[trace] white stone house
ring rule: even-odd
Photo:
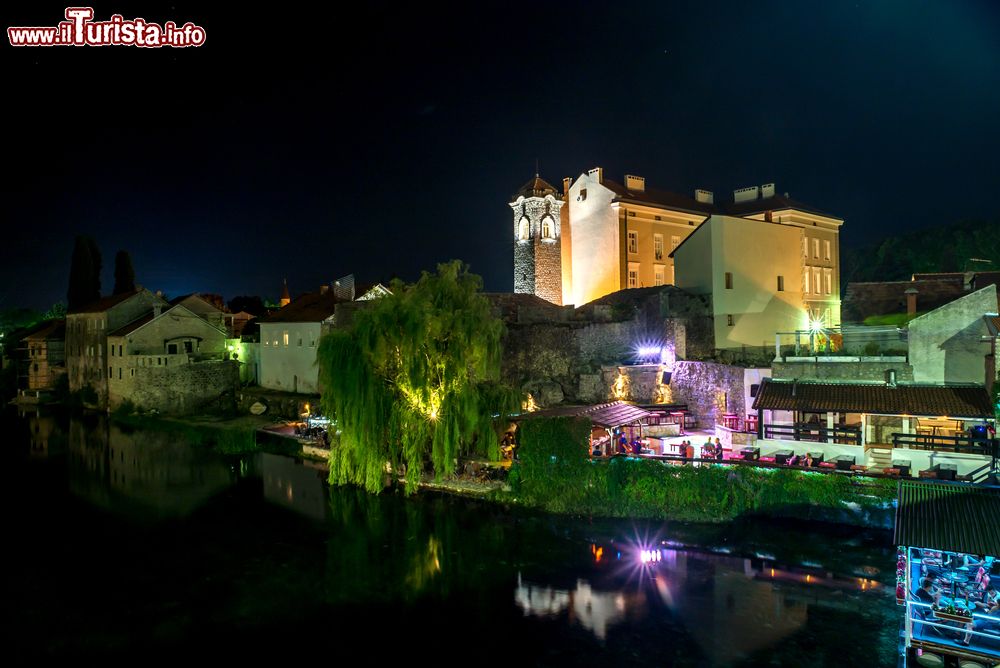
[[[264,388],[303,394],[315,394],[321,391],[318,378],[317,349],[321,336],[333,326],[336,304],[346,301],[332,290],[325,287],[319,292],[308,293],[299,297],[275,313],[260,320],[259,367],[258,384]]]

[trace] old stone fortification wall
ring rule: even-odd
[[[111,398],[112,409],[129,398],[138,408],[172,414],[185,414],[218,409],[220,396],[228,392],[234,392],[239,386],[239,364],[233,361],[211,360],[197,363],[168,366],[136,367],[136,376],[125,376],[116,386],[116,391]]]
[[[886,370],[896,370],[896,381],[913,381],[913,367],[905,361],[877,358],[819,358],[800,361],[773,361],[772,366],[774,378],[786,379],[844,381],[884,381]]]

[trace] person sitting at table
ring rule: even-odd
[[[798,464],[799,460],[799,456],[794,454],[786,460],[786,465],[789,466],[794,466]]]
[[[724,452],[723,447],[719,438],[717,437],[715,440],[715,450],[714,454],[717,461],[722,461],[724,457]]]
[[[921,580],[921,586],[914,593],[915,598],[919,601],[931,605],[937,605],[942,595],[940,591],[935,591],[933,578],[926,577]]]
[[[691,441],[687,441],[686,448],[686,455],[687,459],[692,460],[695,458],[695,454],[694,447]]]
[[[680,464],[685,465],[686,463],[687,455],[687,451],[688,441],[684,440],[678,445],[678,453],[682,460]]]
[[[987,615],[997,611],[1000,604],[1000,597],[995,587],[991,585],[989,585],[984,593],[983,600],[974,603],[975,608],[985,610]]]
[[[814,461],[811,453],[807,453],[801,465],[808,468],[812,468],[814,465]]]
[[[968,558],[966,554],[953,553],[949,553],[945,565],[948,568],[955,569],[968,568]]]
[[[715,447],[710,436],[708,436],[706,441],[702,447],[702,458],[711,458],[714,454]]]

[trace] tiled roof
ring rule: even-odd
[[[642,191],[630,190],[621,184],[606,178],[600,183],[617,194],[618,200],[625,200],[672,209],[700,214],[706,217],[719,210],[715,205],[699,202],[691,197],[668,191],[651,188],[646,188]]]
[[[588,417],[595,425],[607,428],[614,428],[635,423],[650,416],[650,412],[631,404],[620,401],[610,403],[588,406],[562,406],[546,409],[520,416],[526,419],[534,417]]]
[[[106,311],[120,303],[121,303],[139,293],[142,289],[136,289],[126,293],[104,297],[94,302],[89,303],[82,307],[75,308],[68,311],[69,314],[90,313],[97,313]]]
[[[993,405],[984,387],[974,385],[958,386],[899,384],[894,388],[884,384],[793,382],[766,379],[761,385],[753,405],[755,409],[800,411],[873,413],[886,415],[947,416],[957,418],[976,418],[993,417]]]
[[[125,336],[153,320],[155,313],[151,310],[149,313],[109,333],[108,336]]]
[[[897,545],[973,554],[983,556],[1000,556],[1000,489],[959,484],[904,481],[900,484],[895,526],[895,541]]]
[[[745,216],[770,211],[777,211],[793,209],[826,217],[841,220],[839,216],[825,212],[782,195],[776,194],[770,197],[762,198],[736,203],[729,204],[725,209],[728,214],[738,216]]]
[[[284,307],[268,316],[259,320],[260,323],[297,322],[322,322],[334,314],[336,304],[346,301],[335,296],[333,288],[324,293],[316,292],[303,294]]]
[[[544,197],[549,194],[556,195],[558,194],[554,187],[536,174],[534,178],[530,180],[526,183],[513,194],[512,198],[516,199],[521,196],[528,197]]]

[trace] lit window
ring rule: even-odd
[[[586,188],[582,188],[579,192],[579,194],[577,200],[580,201],[585,201],[587,198],[587,190]]]
[[[819,250],[819,239],[814,237],[813,242],[813,257],[818,259],[820,257]]]
[[[803,293],[810,293],[810,273],[808,267],[803,273]]]
[[[784,291],[784,277],[780,275],[778,276],[777,277],[777,291]]]
[[[832,269],[824,269],[825,291],[826,294],[832,294]]]
[[[662,259],[663,255],[663,236],[660,234],[654,234],[654,256],[656,260]]]
[[[725,289],[733,289],[733,276],[731,272],[725,272]]]
[[[628,288],[634,288],[638,287],[638,265],[634,263],[630,263],[628,269]]]
[[[289,335],[288,331],[283,331],[282,336],[282,342],[284,347],[288,347],[289,343]]]
[[[804,236],[802,240],[803,252],[803,257],[806,258],[808,257],[808,239]]]
[[[678,236],[671,236],[671,245],[672,251],[676,249],[679,246],[680,242],[680,237]]]
[[[828,261],[832,259],[831,250],[831,240],[824,240],[824,259]]]
[[[821,272],[819,268],[813,268],[813,288],[816,294],[820,294],[822,289],[821,278]]]
[[[522,217],[519,224],[518,238],[521,240],[526,240],[529,238],[530,230],[530,224],[528,218]]]
[[[628,238],[628,252],[633,254],[638,252],[637,249],[637,232],[633,231],[629,231],[627,234]]]
[[[653,265],[653,285],[663,285],[663,264]]]
[[[542,237],[548,239],[554,238],[554,234],[553,223],[551,219],[547,217],[542,221]]]

